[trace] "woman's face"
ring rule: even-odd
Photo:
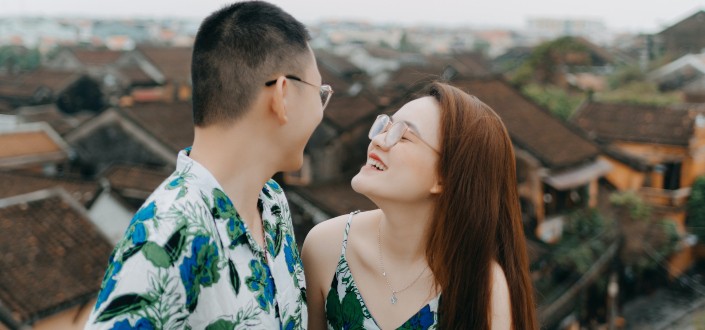
[[[352,186],[354,190],[374,200],[381,199],[398,201],[411,202],[429,198],[433,194],[439,192],[440,186],[437,179],[436,168],[439,154],[434,150],[440,150],[440,137],[439,133],[440,119],[440,110],[436,100],[430,96],[414,100],[406,104],[393,115],[387,129],[394,123],[405,122],[408,127],[397,144],[389,147],[385,141],[389,131],[384,131],[373,138],[369,145],[367,161],[360,171],[352,180]]]

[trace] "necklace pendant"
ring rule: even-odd
[[[396,304],[398,300],[395,294],[396,293],[393,293],[391,298],[390,300],[391,304],[395,305]]]

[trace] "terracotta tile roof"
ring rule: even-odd
[[[125,197],[137,197],[146,198],[172,173],[162,170],[131,165],[115,165],[106,170],[104,175],[110,183],[111,188],[123,194],[129,195]]]
[[[68,115],[60,111],[55,103],[29,107],[23,107],[16,109],[16,113],[22,122],[26,123],[45,122],[51,126],[56,132],[62,136],[75,128],[93,116],[92,114],[84,114]]]
[[[369,55],[376,58],[396,60],[400,58],[403,53],[393,49],[370,45],[365,45],[364,48]]]
[[[589,102],[582,105],[571,121],[591,136],[601,142],[624,141],[663,144],[670,145],[687,146],[693,133],[695,119],[698,113],[705,113],[705,106],[689,105],[656,106],[644,105]]]
[[[453,85],[477,97],[492,108],[502,119],[513,141],[516,146],[529,152],[547,167],[553,170],[574,166],[596,157],[599,153],[598,147],[571,127],[536,104],[527,99],[517,90],[499,78],[485,78],[481,79],[468,79],[460,81],[452,81]]]
[[[333,89],[335,93],[333,98],[340,95],[346,95],[353,83],[354,82],[350,80],[343,77],[327,66],[318,61],[317,63],[322,80],[323,84],[329,84]]]
[[[150,133],[162,143],[176,152],[192,144],[194,135],[194,127],[191,103],[141,103],[129,108],[123,108],[120,110],[139,125],[146,131]]]
[[[65,138],[71,145],[81,163],[87,166],[83,169],[96,173],[100,173],[113,164],[121,163],[144,164],[154,166],[163,166],[176,161],[176,152],[169,147],[167,143],[161,141],[152,134],[150,134],[150,130],[134,120],[124,111],[117,108],[110,108],[68,133]],[[171,117],[166,116],[164,120],[168,121]]]
[[[19,98],[28,99],[32,97],[37,89],[32,89],[24,88],[18,84],[4,84],[0,81],[0,97],[9,98]]]
[[[481,54],[473,53],[458,53],[449,55],[439,55],[427,56],[425,59],[425,64],[404,65],[390,75],[383,89],[387,93],[393,91],[400,91],[418,88],[436,80],[447,80],[457,76],[468,77],[480,77],[490,75],[490,64],[483,58]],[[443,76],[448,68],[451,76]]]
[[[675,32],[678,33],[683,33],[683,30],[691,30],[694,25],[698,27],[697,31],[698,30],[702,30],[703,28],[701,24],[703,17],[705,14],[705,10],[698,10],[689,16],[667,27],[663,30],[656,34],[659,35],[670,34]]]
[[[302,187],[295,187],[293,186],[287,187],[287,190],[291,190],[299,194],[324,212],[331,216],[335,216],[348,213],[357,210],[362,210],[362,211],[375,209],[378,207],[364,196],[354,191],[351,187],[349,180],[348,182]]]
[[[192,49],[191,47],[168,47],[146,46],[141,46],[136,49],[143,54],[152,64],[156,66],[167,79],[181,83],[185,83],[190,82]]]
[[[113,247],[91,222],[87,215],[87,211],[61,190],[45,190],[26,195],[0,200],[0,265],[0,301],[22,323],[34,321],[63,309],[89,301],[98,292],[108,257]]]
[[[45,87],[49,89],[55,94],[59,93],[79,79],[82,75],[74,71],[67,71],[44,69],[38,69],[34,71],[18,75],[0,75],[0,96],[30,97],[41,87]]]
[[[451,56],[458,62],[463,65],[465,70],[460,70],[464,68],[457,68],[461,73],[471,75],[485,75],[490,73],[490,67],[491,65],[486,57],[482,53],[474,52],[463,52],[459,53],[455,53]]]
[[[119,68],[119,72],[123,75],[133,84],[156,84],[153,78],[146,73],[138,66],[131,66],[127,67]]]
[[[72,52],[75,56],[83,65],[88,66],[94,66],[99,67],[109,65],[114,63],[125,53],[121,51],[107,50],[76,49],[73,49]]]
[[[379,107],[374,101],[373,96],[366,92],[356,96],[338,95],[333,95],[324,113],[324,117],[340,129],[345,130],[355,125],[361,120],[370,116],[378,111]]]
[[[325,119],[339,130],[344,130],[355,124],[361,119],[378,109],[376,97],[369,92],[365,87],[366,79],[367,78],[363,71],[346,59],[335,54],[319,49],[316,53],[317,64],[324,83],[331,85],[335,92],[324,114]]]
[[[74,199],[87,206],[91,204],[97,196],[101,188],[99,182],[79,179],[61,178],[57,178],[42,176],[35,174],[16,172],[0,171],[0,198],[6,198],[41,190],[59,187],[63,188]]]
[[[324,68],[334,73],[339,76],[349,76],[357,74],[361,74],[365,72],[347,59],[341,56],[334,54],[323,49],[316,49],[314,52],[318,63],[319,69]]]
[[[408,65],[401,67],[390,75],[390,76],[382,90],[387,92],[398,91],[405,91],[418,88],[436,80],[440,80],[443,72],[443,67],[435,65],[422,66],[420,65]]]
[[[461,75],[469,77],[483,76],[491,74],[490,70],[491,65],[485,57],[481,53],[473,52],[460,52],[447,55],[433,55],[426,58],[430,66],[439,69],[439,75],[446,66],[451,66]]]
[[[0,100],[0,114],[10,114],[14,113],[14,108],[10,103],[6,101]]]
[[[12,131],[1,131],[0,134],[0,166],[15,166],[52,161],[61,161],[68,158],[68,147],[55,131],[45,124],[25,124]]]

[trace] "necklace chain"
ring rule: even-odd
[[[382,273],[381,273],[388,287],[392,294],[390,300],[391,304],[396,304],[398,300],[396,294],[404,291],[408,289],[416,283],[425,272],[429,265],[426,265],[415,279],[402,289],[398,290],[394,290],[387,276],[384,265],[382,255],[381,236],[380,238],[381,226],[381,219],[378,226],[377,238],[379,257],[379,261]]]

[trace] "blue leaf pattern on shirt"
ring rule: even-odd
[[[297,257],[296,253],[298,253],[298,251],[294,251],[292,248],[293,244],[293,239],[290,235],[286,235],[286,244],[284,248],[285,255],[288,271],[289,269],[290,274],[294,274],[294,266],[296,263],[298,258]]]
[[[183,177],[180,176],[175,179],[169,182],[165,188],[169,190],[172,190],[182,186],[184,184],[185,180]]]
[[[253,276],[247,277],[246,282],[250,291],[257,293],[257,301],[261,308],[269,312],[269,306],[273,305],[274,299],[275,284],[274,283],[267,265],[258,260],[251,260],[249,266]]]
[[[202,329],[212,325],[229,325],[220,319],[257,329],[306,329],[306,314],[304,276],[293,231],[289,209],[280,186],[272,180],[265,184],[256,204],[262,215],[268,259],[264,257],[231,201],[208,170],[190,158],[187,151],[181,151],[179,155],[175,172],[163,182],[135,214],[110,258],[96,302],[86,329]],[[198,301],[237,302],[225,309],[204,307]],[[293,295],[284,295],[277,301],[277,291],[300,293]]]
[[[204,236],[196,236],[192,243],[191,256],[184,258],[183,262],[179,267],[182,281],[186,291],[186,303],[190,311],[194,309],[195,305],[201,286],[209,286],[219,279],[219,275],[217,267],[218,252],[215,243],[209,243],[210,239]]]
[[[111,330],[127,330],[131,329],[146,330],[154,330],[155,328],[153,324],[148,320],[144,318],[140,318],[137,322],[133,327],[128,320],[125,320],[115,323]]]
[[[122,268],[122,262],[113,261],[111,255],[111,259],[108,268],[104,277],[103,282],[102,288],[98,296],[95,308],[96,309],[108,298],[113,291],[115,287],[116,281],[114,277]]]
[[[405,323],[401,328],[406,329],[413,329],[426,330],[430,328],[434,324],[435,320],[434,318],[434,314],[431,310],[429,305],[427,305],[423,308],[416,314]]]
[[[141,223],[136,223],[134,226],[134,230],[132,234],[132,243],[136,245],[145,242],[146,238],[146,231],[144,225]]]
[[[145,206],[139,209],[133,218],[131,223],[134,223],[143,221],[154,218],[156,211],[156,204],[153,200],[152,202]]]

